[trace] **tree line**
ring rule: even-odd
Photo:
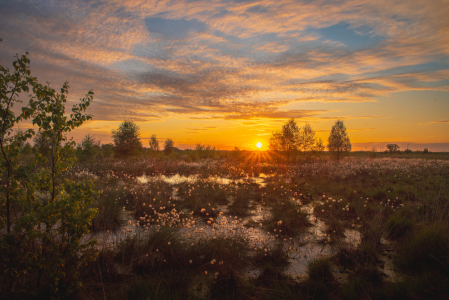
[[[321,138],[315,138],[315,132],[310,124],[306,123],[303,128],[298,127],[298,126],[292,117],[287,123],[283,125],[280,131],[273,132],[269,140],[269,149],[275,152],[285,154],[287,161],[290,161],[292,155],[300,151],[303,153],[309,153],[315,151],[323,151],[325,147]],[[343,121],[337,120],[333,126],[329,135],[327,149],[338,158],[339,160],[343,154],[343,153],[351,151],[352,146]]]
[[[140,137],[139,127],[133,120],[124,120],[119,127],[111,132],[113,140],[113,144],[102,144],[89,134],[77,146],[75,150],[75,155],[79,161],[88,161],[94,158],[105,158],[113,156],[123,159],[144,156],[156,157],[162,154],[169,156],[175,151],[174,142],[170,137],[163,142],[163,148],[161,151],[160,142],[156,135],[152,135],[149,140],[147,148],[144,148]],[[343,121],[337,120],[333,126],[330,133],[327,146],[325,146],[322,139],[315,136],[315,132],[311,125],[307,123],[302,128],[297,125],[295,120],[291,118],[282,127],[280,131],[273,132],[269,140],[269,150],[275,153],[278,160],[281,156],[285,156],[287,161],[291,161],[291,158],[299,152],[303,153],[306,157],[313,152],[321,152],[327,148],[339,160],[345,152],[350,152],[352,147]],[[32,148],[27,142],[21,151],[25,154],[33,153],[38,153],[48,157],[50,146],[50,139],[38,132],[34,138],[34,145]],[[216,157],[217,153],[215,147],[198,143],[192,151],[184,150],[189,152],[188,157],[193,160]],[[236,147],[237,150],[232,151],[235,157],[240,150]]]

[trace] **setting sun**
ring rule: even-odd
[[[262,147],[262,143],[260,142],[259,142],[256,144],[257,148],[261,148]]]

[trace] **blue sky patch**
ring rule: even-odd
[[[360,49],[376,43],[382,40],[384,37],[372,35],[368,26],[364,26],[356,28],[350,28],[350,25],[346,23],[340,23],[328,27],[317,30],[321,36],[321,40],[330,40],[342,43],[351,48]]]
[[[191,20],[183,19],[167,19],[159,17],[150,17],[145,19],[146,25],[150,32],[154,32],[158,33],[174,38],[186,38],[190,33],[195,32],[203,32],[207,30],[207,26],[205,23],[201,22],[196,19],[189,19]]]

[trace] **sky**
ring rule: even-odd
[[[153,133],[161,142],[170,137],[180,149],[194,148],[197,142],[225,150],[236,148],[255,150],[257,142],[263,142],[262,150],[266,150],[268,138],[292,117],[300,127],[309,122],[326,145],[332,125],[339,119],[343,120],[355,150],[390,143],[408,143],[419,150],[424,145],[449,146],[449,1],[445,0],[351,0],[317,1],[187,0],[183,1],[97,0],[0,0],[0,65],[10,67],[16,53],[20,55],[28,51],[31,62],[31,73],[42,83],[48,82],[58,90],[67,79],[70,86],[69,98],[72,105],[90,90],[94,91],[94,101],[87,111],[95,117],[72,133],[78,143],[88,132],[103,144],[112,142],[111,131],[117,128],[123,120],[132,120],[138,124],[144,147]]]

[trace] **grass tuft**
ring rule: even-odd
[[[326,257],[320,257],[310,261],[307,266],[307,270],[306,272],[309,277],[309,280],[317,282],[328,283],[329,283],[334,281],[334,277],[332,271],[332,264],[330,258]]]

